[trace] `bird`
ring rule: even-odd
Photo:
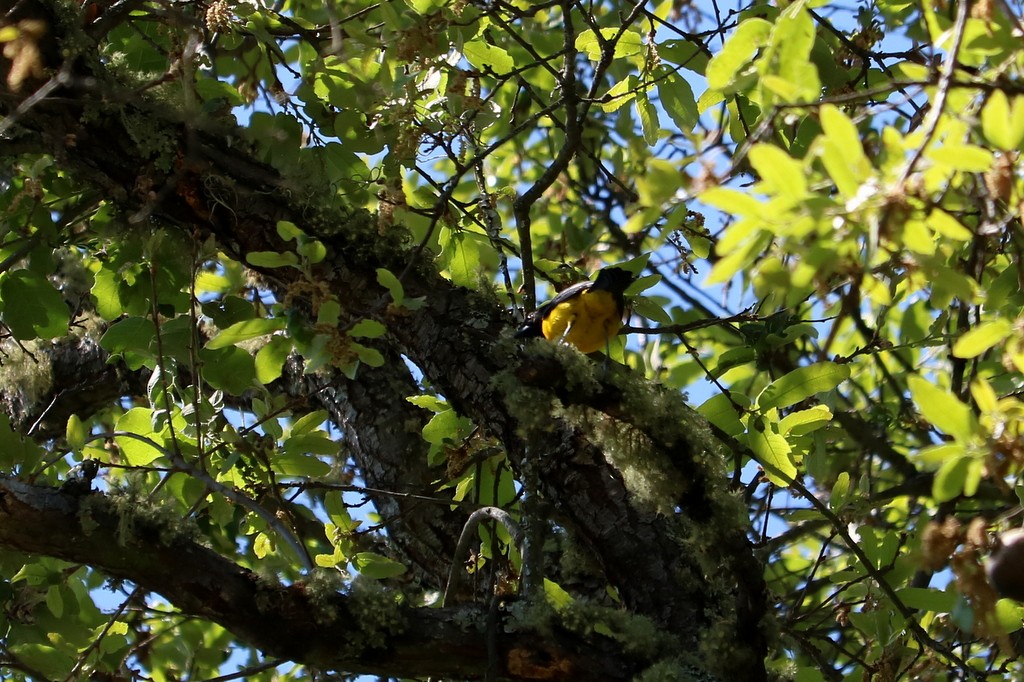
[[[615,266],[600,270],[595,280],[577,283],[563,290],[529,316],[515,334],[517,338],[541,337],[554,342],[563,341],[574,346],[583,353],[592,353],[609,347],[610,340],[616,336],[622,325],[622,318],[625,307],[624,292],[634,280],[634,274]]]

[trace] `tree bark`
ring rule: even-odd
[[[185,530],[142,519],[129,508],[122,509],[98,493],[79,495],[0,477],[0,545],[7,550],[43,555],[88,565],[162,595],[185,613],[215,621],[267,655],[321,668],[356,673],[416,677],[428,675],[471,678],[482,677],[489,664],[485,623],[479,608],[466,607],[439,609],[411,608],[397,604],[395,595],[384,591],[361,594],[359,588],[344,594],[313,589],[304,583],[286,586],[262,579],[191,539]],[[516,679],[580,680],[625,680],[636,670],[636,662],[605,644],[601,648],[566,633],[555,635],[529,630],[524,622],[519,632],[498,631],[503,675]]]

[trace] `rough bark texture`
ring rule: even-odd
[[[120,510],[99,494],[76,495],[0,477],[0,544],[7,550],[46,555],[88,565],[162,594],[184,612],[216,621],[268,655],[324,668],[392,676],[481,677],[488,666],[487,635],[478,613],[466,608],[432,609],[398,608],[392,600],[375,593],[323,594],[300,584],[287,586],[270,583],[190,539],[186,533],[169,531],[165,524],[142,522],[129,510]],[[597,650],[581,640],[565,635],[551,636],[527,631],[499,634],[503,668],[521,679],[598,680],[625,679],[631,671],[625,658]],[[122,520],[130,514],[128,530]]]
[[[212,235],[226,252],[243,263],[248,252],[287,250],[274,229],[279,220],[290,220],[323,241],[329,254],[312,274],[342,300],[353,318],[372,317],[387,325],[390,369],[370,370],[356,382],[304,385],[345,430],[354,455],[371,486],[413,492],[430,481],[417,435],[421,418],[403,400],[415,389],[398,356],[409,357],[455,408],[503,444],[514,467],[537,482],[535,494],[555,519],[593,556],[629,611],[647,618],[676,639],[678,651],[715,659],[709,667],[732,679],[764,680],[765,645],[760,626],[766,604],[760,570],[742,530],[742,510],[724,487],[723,447],[678,396],[650,389],[641,378],[622,372],[593,373],[585,380],[567,378],[593,369],[588,359],[535,346],[519,349],[509,341],[509,320],[502,308],[481,294],[452,286],[422,255],[409,249],[402,229],[378,226],[367,213],[317,205],[298,186],[232,143],[233,131],[192,128],[113,83],[89,54],[81,55],[58,102],[43,101],[19,115],[19,134],[53,155],[79,184],[116,201],[126,216],[125,229],[142,229],[146,215],[205,240]],[[352,620],[331,616],[327,627],[310,619],[311,603],[302,589],[260,584],[249,573],[195,544],[137,533],[128,539],[116,536],[117,516],[98,498],[71,499],[53,491],[5,481],[0,489],[0,546],[86,563],[162,593],[182,610],[211,618],[267,653],[311,664],[395,676],[479,676],[486,665],[482,616],[469,621],[470,637],[459,629],[455,612],[402,611],[404,626],[381,633],[383,645],[343,655],[331,647],[354,637]],[[623,679],[635,673],[638,664],[612,646],[599,654],[586,642],[527,631],[501,634],[502,675],[523,679]],[[458,513],[381,497],[377,505],[396,520],[395,539],[434,581],[446,571],[459,526]],[[141,121],[176,145],[174,170],[167,174],[151,153],[134,143],[141,131],[126,129],[126,121]],[[387,306],[387,292],[377,284],[377,268],[405,273],[405,296],[426,302],[416,310]],[[650,498],[623,474],[622,462],[639,462],[668,489]],[[296,269],[284,268],[263,273],[268,287],[283,296],[303,278]],[[23,96],[0,91],[0,113],[11,113]],[[613,457],[608,445],[618,437],[636,444]],[[86,536],[80,529],[83,503],[96,527]],[[342,614],[353,605],[340,595],[327,601]],[[160,187],[158,204],[136,187]]]

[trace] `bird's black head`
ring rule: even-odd
[[[599,272],[593,285],[592,289],[608,291],[620,295],[631,285],[635,278],[633,274],[619,267],[608,267],[603,269]]]

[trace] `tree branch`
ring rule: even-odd
[[[185,532],[142,518],[98,493],[80,496],[0,477],[0,546],[5,550],[43,555],[88,565],[162,595],[183,612],[215,621],[249,644],[270,655],[319,668],[374,675],[419,677],[430,675],[465,678],[482,676],[487,666],[486,613],[482,607],[418,609],[398,604],[395,593],[354,588],[348,595],[318,588],[315,583],[286,586],[257,576],[191,539]],[[591,680],[622,680],[631,678],[634,664],[606,640],[599,648],[565,632],[543,634],[520,622],[515,633],[506,628],[498,633],[504,675],[512,679]]]

